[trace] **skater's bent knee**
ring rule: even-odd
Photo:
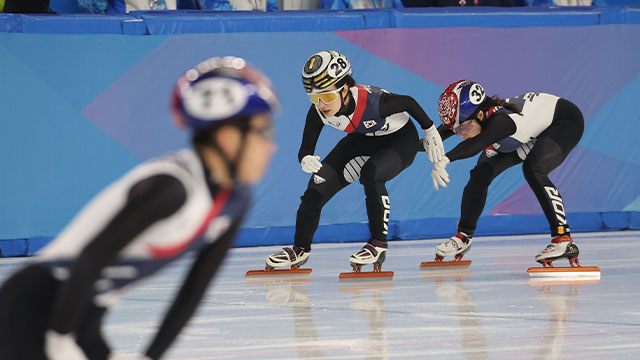
[[[301,208],[319,208],[323,206],[322,196],[318,190],[311,188],[312,189],[307,189],[301,198],[302,202],[301,203]]]
[[[523,163],[522,171],[526,179],[542,178],[546,178],[550,171],[544,164],[536,163],[538,164],[532,163]]]
[[[361,171],[360,178],[359,180],[361,184],[365,186],[370,185],[374,185],[378,182],[376,172],[376,166],[372,164],[368,163],[367,163],[362,167]]]

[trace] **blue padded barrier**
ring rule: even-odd
[[[547,233],[545,218],[541,215],[533,216],[509,215],[501,216],[482,217],[479,222],[476,236],[491,235],[513,235],[542,234]],[[610,213],[587,213],[571,214],[570,219],[573,227],[583,232],[602,231],[640,230],[640,212],[612,212]],[[390,232],[389,241],[405,239],[421,238],[445,238],[450,236],[457,220],[452,218],[433,218],[398,222],[394,221],[389,223]],[[277,227],[261,228],[242,228],[233,246],[242,247],[273,245],[290,245],[295,229],[291,227]],[[369,240],[368,224],[358,223],[356,224],[342,224],[320,225],[314,237],[314,243],[341,242],[361,242]],[[38,237],[26,239],[0,239],[0,257],[33,255],[50,241],[52,237]],[[518,223],[517,227],[512,226],[514,222]],[[425,232],[430,235],[425,237]]]
[[[599,24],[600,10],[593,8],[532,8],[526,7],[518,8],[484,7],[474,8],[472,12],[461,7],[432,8],[428,11],[415,11],[415,9],[403,9],[395,12],[395,28],[421,28],[478,26],[483,27],[508,27],[541,26],[580,26]]]
[[[549,234],[548,223],[543,215],[504,215],[502,216],[489,216],[481,217],[477,225],[476,236],[505,235]],[[640,212],[605,212],[603,213],[580,213],[570,214],[568,219],[573,229],[583,232],[633,230],[640,230]],[[418,220],[390,221],[388,240],[394,240],[424,238],[445,238],[451,236],[457,223],[457,218],[431,218]],[[295,227],[270,227],[268,228],[247,228],[241,230],[235,245],[239,247],[273,245],[290,245],[295,231]],[[351,242],[360,242],[367,241],[370,236],[367,223],[356,223],[354,224],[340,224],[320,225],[314,236],[314,243]]]
[[[61,15],[45,14],[0,14],[0,32],[68,34],[168,35],[190,33],[272,32],[323,31],[333,31],[390,28],[425,28],[448,27],[502,27],[545,26],[581,26],[619,23],[640,24],[640,5],[612,7],[500,8],[487,7],[467,8],[418,8],[333,11],[327,10],[305,11],[255,12],[214,12],[185,10],[181,11],[134,11],[127,15],[66,14]]]
[[[317,13],[308,11],[256,13],[252,12],[207,12],[197,11],[167,12],[161,13],[150,11],[137,11],[130,14],[144,20],[146,24],[149,34],[154,35],[193,33],[264,32],[315,31],[340,30],[353,30],[367,28],[364,13],[360,11],[348,12],[318,11]],[[379,27],[388,27],[388,14],[381,12],[373,12],[370,18],[378,20],[373,23]]]
[[[68,14],[64,15],[46,14],[0,14],[0,29],[4,32],[31,33],[72,34],[123,34],[122,25],[122,21],[133,19],[130,15],[105,15],[83,14]],[[5,20],[7,23],[5,31]]]

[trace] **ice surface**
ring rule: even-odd
[[[551,280],[529,278],[527,267],[538,266],[532,258],[550,241],[547,235],[477,237],[470,252],[463,258],[474,261],[469,267],[456,270],[419,270],[420,262],[433,260],[435,246],[443,240],[391,241],[382,271],[395,271],[393,280],[340,281],[337,274],[351,270],[347,258],[363,244],[316,244],[306,266],[313,269],[312,274],[290,277],[244,277],[247,270],[264,268],[264,258],[279,247],[238,248],[232,250],[194,318],[168,353],[166,359],[512,359],[640,359],[640,231],[574,234],[582,266],[598,266],[602,272],[600,280],[555,278]],[[107,317],[105,331],[113,347],[130,355],[145,347],[190,264],[190,259],[183,259],[131,291]],[[0,278],[4,278],[29,259],[2,259],[0,263]],[[562,259],[554,264],[568,266],[568,261]]]

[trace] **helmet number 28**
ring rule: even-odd
[[[344,58],[338,58],[334,60],[329,64],[330,76],[334,77],[338,77],[348,66]]]

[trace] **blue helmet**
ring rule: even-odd
[[[172,112],[174,120],[179,126],[189,128],[194,131],[204,130],[219,124],[224,121],[236,118],[244,118],[261,113],[271,113],[279,108],[279,101],[269,79],[243,59],[238,57],[215,57],[202,62],[195,67],[185,72],[177,81],[173,91]]]
[[[439,99],[438,108],[439,113],[442,123],[450,129],[454,129],[467,120],[475,112],[486,97],[485,91],[480,84],[469,80],[460,80],[451,84],[444,90]]]

